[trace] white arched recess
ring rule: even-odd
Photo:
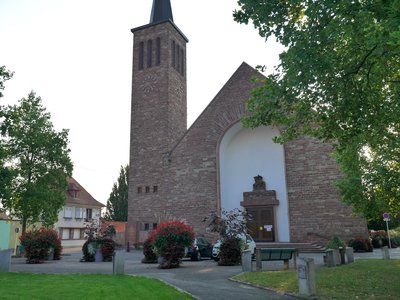
[[[260,127],[253,129],[244,128],[239,121],[225,133],[220,143],[219,153],[220,195],[222,209],[230,210],[236,208],[240,208],[240,202],[243,201],[243,192],[252,191],[254,180],[253,176],[262,175],[266,184],[267,190],[275,190],[277,199],[280,203],[276,208],[276,241],[283,242],[290,242],[288,212],[288,205],[285,174],[285,168],[284,151],[283,146],[272,141],[273,137],[279,135],[278,129],[271,127]]]

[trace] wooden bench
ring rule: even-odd
[[[297,249],[293,248],[256,248],[256,268],[259,272],[262,268],[262,261],[284,261],[285,269],[289,269],[289,260],[293,258],[294,260],[294,265],[296,269],[297,267]]]

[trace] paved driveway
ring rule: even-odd
[[[242,284],[229,280],[229,278],[241,272],[241,266],[225,267],[219,266],[212,260],[204,260],[197,262],[193,262],[189,260],[184,260],[180,268],[174,269],[162,270],[157,268],[157,264],[142,264],[140,261],[143,256],[141,252],[137,251],[133,251],[129,253],[125,253],[125,273],[135,275],[145,276],[160,279],[193,295],[199,299],[229,299],[233,300],[248,299],[298,299],[285,295],[281,295],[271,291]],[[112,274],[112,263],[108,262],[96,263],[83,263],[78,261],[81,257],[81,253],[73,253],[62,257],[61,261],[51,261],[40,264],[26,264],[24,258],[12,258],[11,271],[17,272],[47,273],[52,274],[72,274],[76,273],[89,274],[93,273]]]

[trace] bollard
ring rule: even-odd
[[[242,271],[245,272],[252,272],[252,269],[251,250],[244,250],[242,254]]]
[[[330,249],[326,250],[326,266],[329,267],[335,267],[336,265],[336,256],[333,249]]]
[[[354,262],[354,251],[352,247],[347,247],[346,250],[347,263],[349,264]]]
[[[300,294],[308,296],[313,295],[316,293],[316,289],[315,268],[314,259],[310,258],[299,258],[297,270],[298,270],[298,278],[299,292]]]
[[[256,253],[256,271],[261,271],[262,269],[261,253],[261,249],[259,248],[257,248],[255,249]]]
[[[127,242],[127,247],[126,252],[130,252],[130,244],[131,243]]]
[[[385,247],[381,247],[382,257],[384,259],[390,259],[390,255],[389,250],[387,246],[383,246]]]
[[[0,250],[0,272],[9,272],[11,267],[11,256],[13,252],[13,249],[8,249],[4,250]]]
[[[124,253],[121,251],[115,251],[113,257],[113,274],[124,274],[124,268],[125,260]]]

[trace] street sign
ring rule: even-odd
[[[387,212],[383,213],[383,220],[386,221],[390,221],[390,217],[389,213],[385,213]]]

